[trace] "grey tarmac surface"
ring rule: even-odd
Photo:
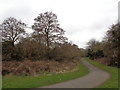
[[[59,83],[52,85],[41,87],[39,88],[93,88],[97,86],[102,84],[103,83],[108,79],[109,79],[110,75],[109,73],[98,68],[89,63],[85,60],[83,58],[82,62],[89,70],[90,71],[89,74],[86,75],[80,78],[75,79],[73,80],[67,81],[60,83]]]

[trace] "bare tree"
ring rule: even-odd
[[[47,12],[39,14],[39,16],[33,20],[35,20],[34,26],[33,24],[32,27],[35,31],[35,32],[39,33],[37,34],[41,39],[43,37],[44,40],[42,41],[45,41],[45,44],[49,50],[50,46],[51,48],[52,43],[61,43],[67,40],[68,39],[63,36],[65,31],[59,27],[59,26],[58,22],[57,17],[54,13],[50,12]]]
[[[0,28],[2,31],[2,37],[3,41],[10,41],[14,47],[14,43],[22,36],[20,35],[25,33],[25,30],[26,24],[19,20],[19,21],[13,17],[10,17],[5,20],[3,22],[0,27]]]

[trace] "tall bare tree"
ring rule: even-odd
[[[0,28],[2,31],[2,37],[3,41],[10,41],[14,47],[14,43],[22,36],[20,35],[25,33],[25,30],[26,24],[21,21],[14,18],[14,17],[10,17],[5,20],[3,22],[0,27]]]
[[[43,38],[45,42],[45,45],[48,47],[46,48],[50,48],[53,42],[54,43],[61,43],[67,40],[68,39],[63,36],[65,31],[59,27],[59,26],[58,22],[57,17],[54,13],[50,12],[46,12],[44,13],[38,14],[40,15],[36,17],[38,18],[33,19],[35,20],[34,26],[33,24],[32,27],[40,38]]]

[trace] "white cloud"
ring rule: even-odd
[[[57,14],[59,22],[61,26],[66,32],[66,36],[76,44],[80,47],[85,47],[87,41],[93,38],[96,38],[97,40],[101,40],[104,35],[104,32],[107,31],[109,26],[117,21],[117,11],[118,1],[120,0],[0,0],[0,23],[6,18],[10,16],[13,16],[21,20],[30,25],[33,24],[33,20],[38,14],[43,13],[47,11],[52,11]]]

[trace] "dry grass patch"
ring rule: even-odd
[[[43,72],[47,72],[60,73],[67,72],[71,70],[71,68],[73,68],[76,64],[77,66],[77,62],[67,62],[69,61],[63,62],[58,62],[53,60],[49,61],[47,60],[41,61],[37,61],[25,60],[23,61],[18,61],[20,62],[16,61],[3,61],[2,70],[2,74],[5,75],[11,74],[14,75],[29,75],[36,76],[36,75],[41,73]]]

